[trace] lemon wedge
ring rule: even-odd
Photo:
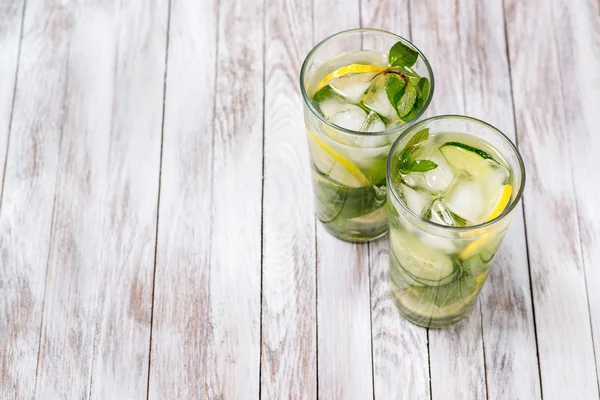
[[[501,190],[496,203],[490,214],[486,220],[486,222],[496,218],[501,214],[511,200],[512,186],[507,184]]]
[[[309,142],[311,149],[311,154],[313,161],[320,172],[341,184],[352,188],[356,188],[370,185],[369,181],[356,165],[333,149],[326,141],[308,130]]]
[[[512,190],[512,185],[505,185],[499,193],[498,199],[495,204],[491,212],[484,222],[487,222],[493,220],[501,214],[509,203],[511,198]],[[478,239],[468,245],[459,255],[460,259],[464,260],[469,258],[473,255],[477,253],[480,248],[486,245],[489,241],[493,239],[494,232],[490,232],[485,234]]]
[[[317,86],[316,91],[318,91],[326,85],[330,81],[335,78],[351,73],[364,73],[369,72],[374,73],[378,73],[384,70],[384,68],[380,66],[375,65],[357,64],[351,64],[337,69],[330,73],[321,80]]]

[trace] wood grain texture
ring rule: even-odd
[[[437,2],[411,2],[412,41],[422,50],[431,63],[435,80],[435,92],[428,115],[453,114],[465,113],[465,62],[461,58],[461,41],[458,2],[448,0]],[[428,330],[430,359],[432,399],[482,399],[486,397],[484,354],[482,341],[481,316],[480,308],[476,306],[470,317],[459,324],[442,330]]]
[[[492,265],[489,277],[480,296],[486,373],[487,394],[489,399],[539,399],[541,394],[529,277],[529,273],[522,207],[519,205],[503,244]],[[465,111],[467,115],[479,118],[497,127],[515,142],[514,121],[511,92],[510,75],[506,50],[502,0],[494,0],[481,4],[477,2],[459,2],[458,19],[460,42],[460,58],[463,62]]]
[[[41,398],[146,398],[153,268],[160,156],[164,64],[168,7],[157,1],[123,3],[113,2],[73,4],[71,26],[73,31],[69,46],[64,115],[46,286],[36,394]]]
[[[208,375],[212,373],[207,356],[208,344],[215,345],[211,338],[210,303],[210,282],[212,177],[216,64],[218,15],[216,1],[200,2],[173,0],[171,4],[165,106],[160,198],[150,363],[149,399],[180,398],[206,398]]]
[[[573,69],[572,58],[567,58],[565,44],[558,45],[565,30],[558,30],[559,10],[545,2],[533,0],[526,2],[505,1],[506,27],[508,39],[518,138],[529,177],[524,199],[535,311],[543,398],[549,399],[575,398],[588,399],[599,397],[584,271],[576,202],[573,181],[579,172],[572,168],[575,159],[584,156],[565,151],[574,133],[580,137],[585,137],[577,127],[572,125],[579,117],[578,103],[568,104],[574,94],[565,94],[571,90],[577,90],[575,86],[561,83],[565,76],[564,68]],[[581,29],[568,20],[562,22],[569,35]],[[583,47],[591,45],[589,39],[584,39]],[[549,90],[552,86],[557,89],[550,94]]]
[[[263,86],[264,13],[262,0],[254,0],[244,2],[221,0],[219,7],[219,29],[215,116],[211,244],[210,299],[209,326],[211,330],[207,345],[208,368],[209,374],[206,381],[208,398],[256,398],[259,392],[260,348],[261,213],[262,188]]]
[[[0,220],[0,296],[2,303],[0,311],[0,398],[32,398],[34,394],[47,263],[61,128],[64,123],[65,87],[67,76],[67,56],[71,31],[70,26],[71,13],[68,7],[61,7],[58,2],[32,0],[28,4],[24,22],[21,56],[12,121],[10,147],[8,151]]]
[[[12,116],[19,53],[21,38],[21,31],[23,19],[23,13],[25,5],[25,0],[0,2],[0,76],[2,76],[2,83],[0,87],[0,200],[2,195],[1,191],[9,136],[9,132]]]
[[[371,294],[373,371],[374,399],[430,399],[430,393],[427,339],[427,330],[412,324],[400,315],[390,284],[388,242],[386,238],[369,243],[370,280]],[[372,27],[389,31],[410,39],[410,17],[408,9],[408,1],[383,2],[370,0],[361,2],[361,25],[366,28]],[[365,40],[365,46],[369,45]]]
[[[318,394],[321,399],[367,399],[373,396],[371,345],[369,271],[368,252],[368,245],[348,243],[335,238],[326,231],[317,220],[316,238],[317,242],[317,303],[318,323],[317,327],[318,343]],[[330,1],[316,0],[313,4],[314,9],[313,34],[315,43],[334,33],[347,29],[360,27],[359,1]]]
[[[254,398],[395,399],[600,399],[600,221],[596,161],[599,154],[600,96],[600,4],[595,0],[492,0],[484,3],[463,1],[293,0],[152,0],[146,1],[0,0],[0,398],[162,398],[241,399]],[[437,87],[429,114],[465,113],[491,122],[517,141],[526,163],[528,177],[523,209],[518,209],[475,311],[467,321],[450,329],[430,331],[413,326],[400,316],[389,290],[387,239],[360,245],[335,240],[315,219],[298,80],[300,64],[312,46],[330,34],[359,26],[386,29],[413,40],[433,64]]]
[[[316,287],[315,222],[310,177],[309,159],[302,113],[302,101],[298,81],[302,61],[313,45],[311,39],[312,3],[300,0],[272,0],[266,3],[265,72],[264,188],[263,207],[262,330],[261,397],[267,399],[311,399],[317,397],[316,332]]]
[[[165,283],[157,285],[154,304],[155,314],[149,397],[257,398],[259,389],[261,201],[262,139],[262,23],[253,23],[253,17],[262,15],[262,2],[240,4],[221,0],[217,30],[216,5],[174,1],[172,7],[172,32],[168,69],[166,115],[156,281]]]
[[[554,27],[561,33],[555,36],[559,59],[559,72],[563,77],[571,68],[576,71],[573,82],[560,81],[565,103],[564,115],[573,170],[574,188],[580,244],[585,275],[596,366],[597,378],[600,382],[600,267],[600,198],[597,191],[600,186],[600,176],[595,173],[600,147],[600,138],[597,133],[600,117],[597,106],[600,102],[600,3],[591,1],[580,1],[570,4],[556,0],[552,5],[553,9],[552,15]]]

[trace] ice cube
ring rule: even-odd
[[[455,176],[451,168],[439,151],[436,149],[429,154],[427,158],[437,164],[437,167],[425,173],[425,188],[432,193],[440,193],[446,190],[452,183]]]
[[[425,186],[425,181],[424,174],[422,173],[415,173],[411,172],[403,176],[402,180],[409,186],[413,188],[420,188]]]
[[[371,81],[375,74],[373,73],[358,73],[356,74],[346,74],[329,82],[329,84],[334,91],[351,103],[359,103],[361,100],[363,95],[372,83]]]
[[[324,117],[330,120],[337,114],[341,112],[347,111],[349,106],[356,107],[356,106],[350,104],[342,101],[341,98],[335,97],[321,101],[318,105],[321,112]]]
[[[331,122],[339,126],[350,130],[357,131],[362,127],[366,117],[366,112],[359,107],[352,105],[347,104],[343,111],[341,111],[333,115],[330,119]]]
[[[441,225],[452,226],[457,226],[458,224],[450,211],[446,207],[442,200],[438,199],[438,200],[434,201],[431,208],[431,221]]]
[[[455,175],[451,168],[437,149],[431,152],[425,151],[424,154],[426,154],[419,159],[427,159],[435,162],[438,166],[434,169],[424,173],[416,172],[412,172],[407,174],[403,177],[403,181],[410,186],[414,188],[421,188],[433,194],[438,194],[447,190],[452,184],[455,179]]]
[[[421,191],[415,190],[404,184],[401,184],[400,186],[405,202],[408,207],[412,211],[416,214],[422,216],[425,210],[428,208],[432,201],[432,196],[428,193]]]
[[[484,180],[484,188],[486,199],[492,197],[498,193],[502,188],[505,184],[509,183],[510,173],[508,169],[494,160],[489,160],[484,160],[490,167],[486,176],[482,176],[481,179]]]
[[[359,130],[366,132],[380,132],[385,130],[385,125],[378,115],[378,114],[373,111],[370,111]]]
[[[445,203],[452,212],[462,218],[472,223],[478,223],[483,221],[486,204],[482,185],[480,182],[470,181],[462,181],[457,185],[449,196],[445,199]]]
[[[386,90],[387,76],[382,74],[373,80],[371,85],[364,94],[362,98],[362,102],[366,107],[391,121],[394,121],[399,119],[396,111],[390,102],[387,96]]]

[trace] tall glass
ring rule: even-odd
[[[401,313],[412,323],[426,327],[443,327],[457,322],[469,315],[487,278],[490,266],[510,224],[515,208],[522,195],[525,182],[525,171],[522,159],[514,144],[501,131],[486,123],[470,117],[448,115],[430,118],[413,125],[400,136],[392,146],[387,163],[388,201],[389,219],[390,273],[393,289]],[[471,226],[447,226],[435,223],[413,212],[402,200],[397,186],[400,179],[399,164],[400,154],[414,134],[428,128],[430,137],[438,133],[460,133],[472,135],[476,139],[482,139],[496,148],[511,171],[512,193],[509,203],[498,216],[484,223]],[[426,271],[429,276],[437,276],[437,279],[418,279],[408,271]],[[452,268],[452,275],[445,272],[448,268]]]
[[[304,114],[311,156],[312,178],[317,217],[331,234],[344,240],[357,242],[368,241],[384,235],[387,230],[387,223],[385,166],[390,147],[399,134],[423,115],[432,99],[434,86],[433,74],[430,65],[422,53],[406,39],[388,32],[371,29],[356,29],[338,33],[327,38],[314,47],[304,61],[300,76],[300,84],[304,102]],[[331,122],[320,113],[311,100],[323,78],[335,70],[347,65],[348,60],[343,57],[346,53],[367,50],[387,55],[391,47],[397,42],[401,42],[418,53],[417,61],[411,68],[421,76],[428,79],[430,84],[429,95],[420,111],[408,122],[401,121],[392,128],[377,132],[363,132],[346,129]],[[326,161],[327,172],[320,170],[317,166],[317,159]]]

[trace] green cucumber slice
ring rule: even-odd
[[[491,164],[485,162],[485,160],[491,160],[496,162],[491,155],[482,150],[460,142],[447,142],[438,148],[446,160],[452,167],[466,172],[472,175],[476,175],[488,173],[493,168]]]
[[[451,258],[442,252],[425,245],[416,237],[410,234],[392,230],[390,234],[390,246],[392,252],[399,264],[406,273],[416,281],[429,286],[437,286],[446,284],[453,280],[455,275],[455,267]]]
[[[357,188],[351,188],[333,180],[327,175],[322,173],[313,162],[313,178],[314,190],[316,197],[316,206],[317,216],[320,221],[327,223],[342,219],[351,219],[366,216],[383,206],[386,201],[387,189],[383,186],[379,187],[375,186],[368,186]]]

